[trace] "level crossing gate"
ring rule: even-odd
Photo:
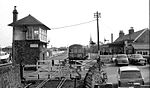
[[[60,77],[58,78],[69,76],[71,72],[70,67],[69,69],[69,64],[63,65],[65,66],[62,65],[60,60],[40,60],[38,61],[37,62],[36,66],[38,75],[39,79],[41,74],[41,77],[43,75],[47,76],[49,78],[53,78]]]

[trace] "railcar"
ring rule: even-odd
[[[72,44],[74,45],[70,45],[68,49],[68,56],[69,60],[83,60],[87,59],[88,56],[86,50],[82,45],[78,44]]]

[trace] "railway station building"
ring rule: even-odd
[[[135,32],[132,26],[129,30],[129,33],[128,34],[124,34],[124,32],[122,31],[119,32],[119,36],[114,42],[102,45],[101,48],[101,52],[104,52],[102,53],[106,52],[108,54],[118,54],[122,53],[131,54],[135,53],[138,54],[142,54],[144,56],[149,56],[150,52],[149,53],[150,49],[149,38],[150,34],[149,36],[150,30],[147,28],[143,29]]]

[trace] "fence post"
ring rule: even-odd
[[[40,78],[38,73],[38,80]]]

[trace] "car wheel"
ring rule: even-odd
[[[144,81],[142,81],[142,85],[144,85]]]
[[[118,87],[120,87],[120,81],[118,81]]]
[[[130,60],[130,64],[133,64],[133,60]]]
[[[115,60],[115,65],[118,66],[118,62],[116,61]]]
[[[145,66],[147,64],[145,63],[141,63],[142,66]]]

